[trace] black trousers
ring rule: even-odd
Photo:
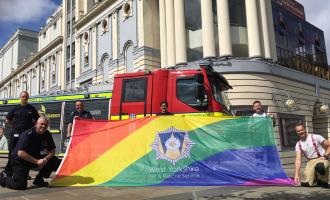
[[[13,129],[12,128],[10,135],[9,143],[8,148],[9,153],[8,154],[8,160],[4,170],[7,175],[10,176],[12,175],[12,168],[11,164],[12,160],[11,158],[11,154],[13,150],[16,146],[19,139],[19,134],[23,131],[18,132],[17,130]]]
[[[27,179],[29,174],[29,170],[38,167],[37,165],[29,163],[26,162],[18,159],[12,159],[12,163],[13,176],[11,177],[6,177],[5,183],[6,187],[13,189],[22,190],[26,189],[27,187]],[[52,171],[56,171],[60,164],[60,160],[55,156],[53,156],[43,168],[41,168],[36,178],[48,178],[52,172]]]

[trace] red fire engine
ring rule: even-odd
[[[210,114],[212,115],[224,112],[223,92],[232,88],[224,77],[217,72],[215,72],[211,66],[201,66],[200,69],[188,70],[181,70],[161,69],[153,71],[140,72],[121,74],[115,75],[112,100],[111,99],[110,119],[115,120],[126,119],[134,117],[140,117],[149,116],[160,112],[160,102],[164,101],[168,101],[168,111],[175,114]]]

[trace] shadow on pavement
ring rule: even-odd
[[[88,184],[94,182],[94,179],[92,177],[74,176],[57,176],[56,178],[51,181],[50,186],[52,187],[61,186],[72,186],[78,184]],[[62,182],[62,181],[65,182],[65,185]]]

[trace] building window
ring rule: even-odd
[[[72,49],[71,47],[72,53],[72,57],[75,57],[75,42],[72,43]]]
[[[133,50],[133,46],[131,42],[128,42],[127,46],[126,44],[125,53],[125,60],[126,72],[132,72],[134,71],[134,67]]]
[[[110,68],[109,57],[107,53],[106,53],[102,56],[101,63],[101,70],[100,70],[103,75],[103,81],[108,81],[109,79],[109,72]],[[99,76],[99,74],[96,75]]]
[[[22,78],[22,91],[27,91],[28,90],[27,79],[26,75],[25,74]]]
[[[46,30],[43,34],[43,37],[45,40],[46,36]]]
[[[201,11],[201,0],[185,0],[185,24],[187,40],[187,56],[188,62],[199,60],[203,58],[203,51],[202,36],[202,32]]]
[[[231,26],[235,26],[246,27],[247,25],[246,18],[245,1],[246,0],[230,0],[229,2],[228,0],[229,6],[229,12],[230,22]]]
[[[132,79],[124,80],[124,84],[123,82],[124,88],[123,86],[124,92],[123,90],[124,97],[123,101],[126,102],[141,102],[145,101],[146,87],[146,78],[134,78],[136,79]]]
[[[70,67],[66,68],[66,81],[67,83],[70,82],[70,68],[68,68]]]
[[[71,21],[67,22],[67,35],[70,35],[70,22]]]
[[[83,42],[84,58],[84,65],[88,65],[89,63],[89,36],[88,32],[85,32],[83,35]]]
[[[32,78],[35,78],[36,76],[36,68],[33,68],[32,71]]]
[[[56,58],[54,54],[51,58],[51,70],[52,84],[56,83]]]
[[[324,40],[322,36],[322,32],[318,29],[309,25],[309,23],[301,19],[296,17],[290,12],[284,9],[276,3],[272,3],[272,8],[273,14],[276,45],[277,60],[279,64],[288,67],[307,73],[313,74],[319,76],[321,74],[315,74],[314,68],[320,67],[326,70],[328,66],[326,60],[326,51],[324,47]],[[315,32],[320,33],[321,38],[315,36]],[[316,42],[315,42],[317,38],[318,47],[314,48],[317,46]]]
[[[133,12],[132,11],[132,4],[131,6],[132,2],[130,1],[128,1],[124,3],[123,8],[123,20],[125,20],[129,17],[131,17]]]
[[[9,98],[8,91],[8,89],[6,87],[4,90],[4,98],[6,98],[4,99]]]
[[[68,13],[71,9],[71,0],[67,0],[67,11]],[[74,1],[76,0],[72,0]]]
[[[84,66],[87,66],[89,63],[89,57],[90,56],[86,55],[84,57]]]
[[[54,72],[52,72],[52,84],[55,84],[56,82],[56,73]]]
[[[57,23],[55,21],[53,25],[53,30],[55,30],[57,26]]]
[[[44,63],[42,63],[41,68],[41,89],[44,89],[45,87],[45,74],[46,74],[45,70]]]
[[[66,59],[69,60],[70,58],[70,46],[67,46],[66,55]]]
[[[75,65],[72,65],[71,70],[71,80],[74,80],[75,78]]]
[[[298,137],[295,131],[295,125],[300,122],[303,122],[305,117],[297,115],[282,114],[278,114],[279,126],[280,136],[281,142],[281,146],[283,150],[294,150],[295,145],[298,140]]]
[[[108,30],[108,19],[103,19],[101,23],[101,24],[102,30],[101,28],[102,33],[109,31]]]

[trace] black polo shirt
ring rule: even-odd
[[[90,112],[88,111],[82,110],[84,111],[78,112],[80,111],[75,111],[71,113],[70,117],[69,122],[70,123],[72,124],[75,117],[78,117],[84,119],[92,119],[92,116]]]
[[[37,111],[32,105],[28,104],[24,106],[20,104],[20,105],[15,106],[7,115],[6,117],[8,120],[12,120],[12,124],[13,128],[19,131],[23,130],[27,130],[33,127],[35,123],[39,117],[39,115]]]
[[[163,113],[161,112],[156,115],[175,115],[173,113],[166,111],[168,112]]]
[[[47,155],[48,151],[55,150],[56,147],[53,139],[51,133],[47,130],[45,133],[41,134],[37,134],[35,127],[33,127],[33,128],[23,132],[20,136],[17,144],[12,153],[13,159],[17,159],[24,160],[18,157],[18,151],[21,150],[25,151],[27,153],[33,157],[39,159],[44,157]]]

